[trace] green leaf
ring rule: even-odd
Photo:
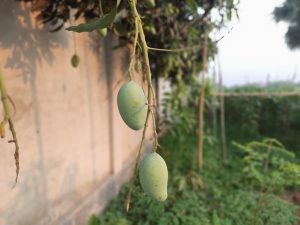
[[[116,16],[117,12],[117,3],[116,6],[107,14],[100,18],[94,19],[86,23],[77,25],[78,26],[73,26],[66,28],[66,30],[70,31],[79,32],[77,33],[86,32],[91,32],[95,30],[106,28],[112,24]]]

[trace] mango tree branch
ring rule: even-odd
[[[20,168],[19,165],[19,147],[15,129],[14,126],[11,116],[11,114],[9,106],[9,99],[5,85],[4,81],[4,77],[2,72],[0,68],[0,87],[1,99],[3,107],[4,113],[4,118],[0,124],[0,134],[3,139],[5,135],[5,126],[8,122],[9,126],[9,128],[11,132],[13,138],[14,139],[7,142],[12,143],[14,143],[15,147],[15,151],[14,156],[15,160],[16,170],[15,186],[17,183]]]
[[[151,70],[148,53],[149,48],[147,44],[143,28],[141,19],[138,13],[136,8],[136,4],[135,0],[133,0],[133,6],[135,7],[132,8],[134,16],[136,19],[136,21],[138,29],[139,36],[141,41],[141,45],[143,52],[144,62],[146,66],[146,78],[148,85],[148,108],[150,112],[152,115],[153,123],[154,139],[153,151],[156,151],[158,144],[156,128],[155,117],[153,112],[153,108],[150,106],[156,106],[155,94],[152,83],[152,77]]]
[[[149,60],[148,51],[148,47],[146,41],[141,19],[138,13],[136,6],[136,0],[129,0],[130,5],[134,19],[135,23],[136,31],[135,40],[137,40],[137,34],[139,38],[140,38],[144,61],[146,68],[146,78],[148,86],[147,95],[147,106],[148,108],[145,123],[144,125],[142,139],[139,148],[134,171],[134,176],[131,181],[128,193],[125,204],[125,208],[126,212],[129,210],[131,198],[132,189],[134,184],[134,180],[137,178],[140,159],[142,155],[142,151],[146,135],[146,132],[148,125],[150,114],[152,115],[153,122],[154,138],[153,151],[156,151],[158,144],[156,128],[155,122],[155,118],[152,107],[156,105],[155,96],[151,79],[151,70]],[[130,64],[132,64],[132,60],[135,60],[132,56]],[[135,51],[136,44],[135,42],[134,51]]]

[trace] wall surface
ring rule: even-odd
[[[71,33],[63,30],[56,33],[48,33],[37,24],[27,5],[11,0],[0,0],[0,64],[4,73],[9,94],[15,103],[16,109],[13,117],[20,146],[20,165],[21,169],[17,186],[13,189],[15,174],[15,167],[13,155],[14,146],[6,142],[11,138],[8,129],[6,138],[0,140],[0,225],[21,225],[50,224],[56,225],[79,224],[85,224],[90,213],[97,213],[118,191],[122,183],[128,179],[132,165],[141,136],[141,132],[135,132],[126,127],[119,115],[116,103],[116,95],[120,86],[126,79],[125,73],[127,68],[128,53],[124,50],[111,50],[113,44],[110,37],[100,40],[97,34],[76,34],[77,52],[81,59],[80,66],[76,69],[70,65],[70,59],[74,52],[74,42]]]

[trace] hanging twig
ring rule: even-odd
[[[14,143],[15,147],[15,151],[14,156],[15,160],[16,170],[15,184],[13,187],[17,184],[20,167],[19,164],[19,147],[15,129],[14,126],[11,116],[11,114],[9,106],[9,99],[5,85],[4,81],[4,77],[2,72],[0,68],[0,87],[1,99],[3,107],[4,113],[4,118],[0,124],[0,135],[3,139],[5,136],[5,127],[7,123],[9,124],[9,128],[11,132],[13,139],[8,141],[10,143]]]
[[[137,24],[136,17],[135,19],[135,33],[133,49],[132,51],[131,58],[129,66],[129,72],[130,80],[133,80],[134,66],[136,62],[136,49],[138,41],[139,34]]]
[[[148,85],[147,96],[147,106],[148,108],[145,123],[144,125],[142,139],[139,148],[134,170],[134,176],[131,181],[130,185],[125,204],[125,208],[126,212],[129,210],[131,198],[131,195],[135,179],[137,178],[140,159],[142,155],[142,151],[146,135],[146,132],[148,125],[150,115],[151,113],[153,124],[154,139],[153,146],[153,151],[155,152],[158,146],[158,141],[156,129],[155,116],[153,109],[156,105],[155,94],[152,84],[151,77],[151,72],[148,53],[149,48],[147,45],[145,36],[140,15],[138,13],[136,6],[136,0],[129,0],[130,5],[132,13],[134,18],[135,24],[136,29],[135,40],[138,44],[138,36],[141,43],[140,44],[143,53],[143,57],[146,69],[146,80]],[[136,42],[133,50],[135,55]],[[134,64],[131,60],[130,64],[132,66]],[[133,61],[135,57],[131,57]]]

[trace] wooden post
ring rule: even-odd
[[[201,88],[199,104],[200,109],[199,110],[198,130],[198,163],[199,171],[202,172],[203,168],[203,130],[204,126],[203,125],[204,121],[203,120],[204,114],[204,110],[205,90],[205,79],[207,67],[208,55],[208,30],[205,31],[204,44],[202,58],[202,63],[203,63],[202,67],[201,82]]]
[[[221,131],[221,137],[222,155],[222,161],[224,165],[227,163],[227,153],[226,140],[226,136],[225,117],[225,108],[224,95],[220,95],[220,113]],[[220,59],[218,58],[219,82],[219,92],[223,93],[224,92],[223,87],[223,80],[221,66]]]
[[[216,66],[214,62],[213,72],[212,75],[213,75],[212,84],[213,89],[212,98],[212,118],[213,122],[212,127],[214,137],[217,138],[217,98],[216,91],[217,87],[216,82]]]

